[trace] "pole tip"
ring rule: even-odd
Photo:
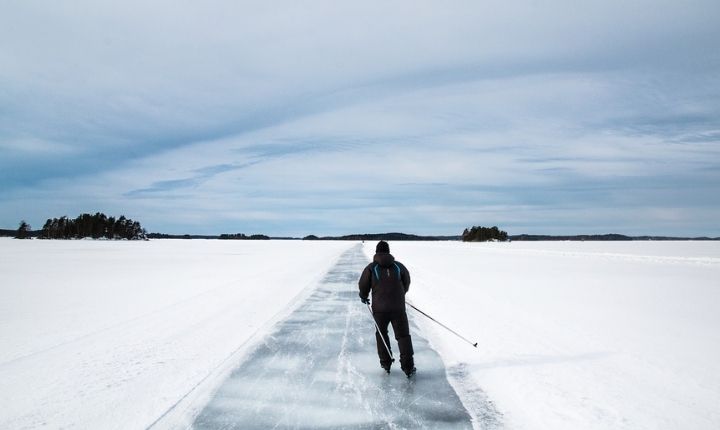
[[[476,349],[477,347],[478,343],[474,343],[473,345]]]

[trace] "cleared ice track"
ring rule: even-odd
[[[408,380],[396,364],[389,376],[380,368],[375,350],[374,327],[367,308],[358,301],[356,281],[367,261],[359,245],[344,253],[308,300],[285,320],[277,324],[273,331],[224,382],[195,420],[193,429],[258,429],[281,428],[305,429],[338,428],[419,428],[472,429],[471,418],[448,381],[442,361],[421,336],[410,317],[418,373],[413,380]],[[397,347],[391,334],[394,352]]]

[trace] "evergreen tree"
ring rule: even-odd
[[[31,227],[26,221],[22,220],[17,231],[16,239],[30,239]]]
[[[104,231],[104,237],[108,239],[113,239],[114,226],[115,226],[116,221],[114,217],[109,217],[105,226]]]

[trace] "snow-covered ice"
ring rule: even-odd
[[[422,317],[413,318],[420,332],[442,356],[451,382],[469,411],[484,402],[492,402],[507,429],[717,429],[720,425],[720,242],[667,242],[413,243],[391,242],[391,252],[411,270],[413,282],[407,299],[437,319],[479,343],[477,350]],[[348,242],[155,240],[148,242],[67,241],[21,241],[0,238],[0,405],[0,428],[145,428],[157,421],[169,427],[200,411],[213,393],[275,326],[311,296],[341,255],[356,244]],[[367,242],[363,248],[368,259],[376,244]],[[366,371],[379,371],[375,362]]]
[[[340,242],[157,240],[146,242],[75,241],[20,241],[0,238],[0,428],[14,429],[46,426],[50,428],[141,429],[148,426],[189,393],[194,395],[233,365],[253,336],[261,336],[273,321],[284,316],[309,293],[341,253],[353,244]]]
[[[469,377],[483,389],[503,414],[507,428],[530,429],[720,429],[720,242],[595,242],[421,243],[393,242],[390,251],[414,273],[409,300],[450,327],[479,342],[477,351],[428,321],[419,321],[451,371],[460,374],[458,390],[462,391],[462,379]],[[375,244],[367,243],[365,250],[369,256]]]

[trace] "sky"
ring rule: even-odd
[[[374,1],[352,2],[322,1],[78,1],[69,2],[0,0],[0,228],[16,228],[22,219],[39,229],[48,218],[98,212],[137,219],[149,232],[209,234],[236,233],[299,236],[400,231],[418,234],[460,234],[466,226],[497,226],[511,234],[569,234],[602,233],[720,236],[720,25],[720,1],[702,1]]]

